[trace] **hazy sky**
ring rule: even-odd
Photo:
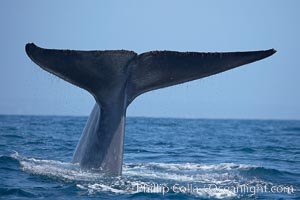
[[[269,1],[254,0],[248,1],[220,1],[216,0],[196,1],[153,0],[149,1],[138,0],[134,1],[76,1],[72,0],[26,1],[0,0],[0,7],[1,44],[0,53],[1,57],[0,74],[0,114],[7,114],[80,115],[88,115],[94,103],[94,99],[89,93],[53,76],[37,67],[25,54],[24,47],[27,42],[33,42],[42,47],[48,48],[94,50],[123,49],[133,50],[139,53],[151,50],[204,51],[232,51],[255,50],[275,48],[278,52],[270,58],[207,78],[147,93],[137,98],[130,106],[127,113],[132,116],[181,117],[206,118],[248,118],[271,119],[300,119],[300,68],[298,59],[300,51],[300,11],[300,1],[295,0]]]

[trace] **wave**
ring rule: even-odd
[[[0,196],[18,195],[18,196],[30,198],[36,197],[36,195],[23,189],[15,188],[0,188]]]
[[[219,199],[235,197],[239,195],[228,189],[205,190],[205,186],[212,184],[223,186],[239,186],[244,184],[251,185],[274,185],[274,183],[270,182],[263,178],[262,174],[267,174],[271,176],[275,174],[286,173],[281,171],[252,165],[230,163],[210,164],[188,163],[125,163],[123,166],[123,176],[111,177],[101,173],[88,170],[83,170],[76,164],[65,162],[22,157],[17,153],[8,156],[0,157],[0,158],[13,163],[17,162],[20,167],[24,172],[45,177],[56,180],[75,183],[78,189],[89,194],[100,193],[105,193],[134,195],[146,192],[137,188],[142,185],[150,189],[154,185],[167,185],[168,187],[176,184],[183,185],[187,185],[191,182],[200,188],[195,192],[182,191],[181,194],[186,195],[191,195],[204,198],[214,198]],[[149,192],[150,194],[163,192],[158,190]]]
[[[9,156],[5,155],[0,155],[0,160],[1,162],[0,163],[7,163],[5,164],[10,163],[16,163],[17,162],[18,164],[18,158],[17,160],[15,156],[18,154],[16,153],[17,154],[13,154]]]
[[[290,127],[286,128],[282,128],[281,130],[287,132],[295,133],[295,136],[297,134],[298,136],[297,132],[298,134],[300,130],[300,127]]]
[[[0,155],[0,170],[3,171],[16,171],[20,169],[18,169],[19,167],[19,161],[12,156],[10,156]]]

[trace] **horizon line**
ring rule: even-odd
[[[144,116],[134,115],[125,116],[128,118],[145,118],[164,119],[173,119],[192,120],[247,120],[252,121],[250,120],[257,121],[300,121],[300,119],[291,119],[285,118],[287,119],[281,118],[237,118],[231,117],[226,118],[218,117],[214,118],[210,117],[186,117],[158,116]],[[14,114],[0,113],[0,116],[25,116],[44,117],[87,117],[88,119],[89,115],[78,115],[50,114]]]

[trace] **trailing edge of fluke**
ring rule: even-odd
[[[126,114],[126,110],[129,104],[139,95],[149,91],[182,83],[198,79],[226,71],[236,67],[257,61],[270,56],[276,52],[274,49],[259,51],[236,52],[214,53],[188,52],[164,51],[154,51],[138,54],[132,51],[120,50],[92,51],[66,50],[47,49],[41,48],[32,43],[28,43],[25,48],[29,58],[43,69],[73,84],[86,90],[92,94],[96,101],[95,105],[81,136],[80,140],[74,153],[73,160],[74,163],[79,163],[82,168],[98,170],[105,173],[113,175],[121,175],[122,170],[124,135]]]

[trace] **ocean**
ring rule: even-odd
[[[88,117],[32,116],[18,116],[0,115],[0,199],[167,199],[300,199],[300,121],[280,120],[234,120],[188,119],[127,117],[124,153],[123,175],[119,177],[112,177],[93,171],[81,170],[77,164],[70,163],[75,148]]]

